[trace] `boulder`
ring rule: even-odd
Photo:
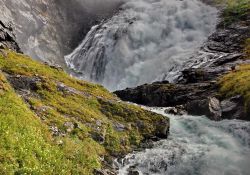
[[[15,89],[21,91],[19,90],[24,90],[37,91],[39,88],[40,83],[41,85],[42,79],[39,77],[32,77],[20,75],[7,75],[7,78],[8,80]]]
[[[187,112],[184,106],[182,105],[178,105],[174,107],[169,107],[164,111],[166,114],[179,115],[183,115],[187,114]]]
[[[209,118],[217,121],[222,119],[222,112],[220,104],[220,102],[217,98],[213,97],[209,97],[209,98],[201,100],[195,100],[187,103],[186,107],[188,114],[193,115],[197,115],[197,116],[201,115],[205,115]]]
[[[246,119],[246,114],[244,106],[244,100],[242,96],[238,95],[239,96],[236,96],[223,100],[221,103],[222,114],[223,118],[228,119]]]

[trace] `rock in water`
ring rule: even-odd
[[[192,101],[187,103],[187,110],[190,115],[197,115],[197,116],[201,115],[205,115],[211,119],[213,120],[217,120],[217,121],[222,119],[222,113],[220,105],[220,101],[217,98],[213,97],[209,97],[209,98],[202,100],[198,100]]]
[[[234,118],[239,119],[244,119],[247,115],[244,106],[244,101],[242,96],[238,95],[228,99],[223,100],[221,103],[222,112],[223,118],[230,119]]]

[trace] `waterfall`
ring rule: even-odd
[[[80,78],[96,82],[102,84],[110,90],[122,89],[128,87],[133,87],[142,84],[164,79],[164,78],[173,65],[177,65],[182,63],[189,58],[194,51],[205,41],[208,36],[215,28],[217,12],[215,8],[209,6],[197,0],[127,0],[121,7],[119,12],[110,19],[92,27],[92,28],[79,46],[69,55],[65,56],[65,60],[67,64]]]
[[[183,116],[170,116],[171,129],[170,130],[170,135],[168,139],[159,142],[154,145],[154,148],[128,155],[120,166],[119,175],[127,175],[130,168],[137,171],[142,175],[221,175],[248,175],[250,171],[249,161],[250,163],[250,122],[247,122],[235,120],[226,120],[218,122],[211,121],[205,117]],[[164,108],[148,108],[148,110],[164,115]]]

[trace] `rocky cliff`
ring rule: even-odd
[[[94,24],[110,16],[119,5],[121,1],[106,0],[104,4],[102,0],[69,0],[65,1],[55,0],[24,0],[20,1],[12,0],[0,0],[0,11],[1,9],[0,20],[6,25],[12,24],[13,30],[15,31],[19,45],[24,53],[29,55],[36,59],[56,63],[63,65],[64,63],[64,55],[69,54],[79,43],[83,39],[85,35]]]
[[[1,20],[0,23],[0,48],[3,49],[11,49],[17,52],[21,52],[21,51],[18,45],[15,40],[15,36],[13,32],[13,30],[11,26],[6,26]]]

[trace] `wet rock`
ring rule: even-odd
[[[184,106],[183,105],[179,105],[175,107],[169,107],[164,111],[166,114],[179,115],[183,115],[187,114],[187,112]]]
[[[205,115],[211,119],[217,121],[222,119],[222,112],[220,104],[220,102],[217,98],[213,97],[209,97],[209,98],[202,100],[195,100],[187,103],[186,110],[187,108],[188,114],[193,115],[197,115],[197,116],[201,115]]]
[[[187,103],[188,101],[199,100],[203,99],[212,94],[215,93],[217,86],[215,83],[209,82],[205,82],[207,83],[200,83],[184,84],[156,83],[148,85],[148,84],[143,85],[135,88],[128,88],[124,90],[114,92],[117,96],[121,98],[122,100],[129,101],[139,104],[150,106],[167,107],[174,107],[178,105],[182,105]]]
[[[140,174],[138,170],[136,170],[136,166],[130,166],[128,169],[128,175],[139,175]]]
[[[150,140],[146,140],[140,144],[140,149],[144,149],[142,150],[153,148],[154,144],[154,140],[152,139],[148,139]]]
[[[221,103],[222,114],[223,118],[228,119],[246,119],[247,116],[244,107],[244,101],[242,96],[239,95],[228,99],[223,100]]]
[[[158,121],[156,126],[158,126],[157,129],[156,137],[161,138],[167,138],[169,134],[169,130],[170,126],[169,119],[165,118],[167,119],[163,119],[160,121]]]

